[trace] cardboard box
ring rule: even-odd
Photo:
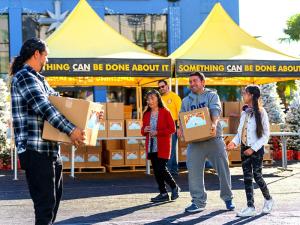
[[[222,117],[224,118],[220,118],[219,122],[222,128],[223,132],[223,134],[229,134],[230,130],[230,125],[229,118],[227,117]]]
[[[124,120],[109,120],[107,121],[108,125],[108,137],[124,137],[125,132],[124,127]]]
[[[240,111],[239,109],[240,113],[240,115],[243,110],[243,108],[245,104],[243,101],[240,101]]]
[[[237,132],[240,121],[240,118],[238,117],[234,117],[230,116],[229,119],[229,133],[232,134],[236,134]]]
[[[126,150],[139,150],[140,148],[139,140],[138,139],[130,138],[131,139],[127,139],[122,141],[123,147]]]
[[[241,112],[241,103],[239,102],[224,102],[224,117],[231,117],[229,116],[239,117]]]
[[[107,128],[107,121],[103,120],[104,121],[100,121],[99,124],[98,134],[98,138],[107,138],[108,131]]]
[[[49,96],[49,100],[58,110],[62,114],[71,122],[78,127],[85,130],[86,135],[86,139],[85,144],[93,146],[96,145],[97,138],[98,134],[98,128],[99,124],[98,117],[98,113],[104,109],[101,104],[94,103],[86,100],[69,98],[53,96]],[[50,125],[46,120],[44,124],[43,134],[42,135],[43,139],[62,142],[71,143],[71,141],[68,135],[59,131],[55,128]]]
[[[112,166],[123,166],[124,164],[124,150],[120,149],[116,150],[107,150],[103,152],[104,154],[104,159],[106,164]]]
[[[227,145],[232,141],[234,137],[232,136],[224,136],[224,141],[226,146]]]
[[[139,149],[145,151],[146,150],[145,141],[146,140],[139,140]]]
[[[97,147],[87,147],[85,156],[86,166],[87,167],[97,167],[101,166],[102,162],[102,152],[100,146],[95,146]]]
[[[141,135],[142,121],[140,120],[126,120],[126,136],[129,137],[139,137],[143,135]]]
[[[224,103],[225,102],[221,101],[221,107],[222,111],[220,115],[220,117],[224,117]]]
[[[107,103],[103,102],[99,103],[103,106],[102,109],[104,111],[103,120],[107,120]]]
[[[178,161],[181,162],[186,162],[187,150],[187,146],[185,147],[178,148]]]
[[[185,139],[181,138],[178,138],[178,148],[187,147],[188,143],[183,140]]]
[[[239,147],[233,150],[228,151],[228,157],[229,161],[231,161],[240,162],[241,160],[241,151]]]
[[[81,167],[85,167],[86,165],[86,147],[80,147],[75,151],[74,160],[74,165],[76,168]]]
[[[182,128],[183,130],[183,134],[185,142],[191,142],[202,141],[207,140],[213,137],[214,137],[211,133],[211,120],[208,108],[204,107],[205,108],[202,108],[187,112],[183,112],[179,114],[180,119]]]
[[[275,124],[271,123],[270,126],[270,132],[280,132],[281,130],[281,128],[279,124]]]
[[[106,140],[105,142],[104,140],[104,145],[103,145],[105,150],[113,150],[122,149],[122,145],[121,140]]]
[[[63,164],[63,168],[70,168],[71,164],[71,152],[72,146],[69,144],[61,143],[60,146],[60,152]]]
[[[146,161],[147,159],[146,155],[146,151],[142,149],[140,149],[139,152],[139,164],[142,165],[146,165]]]
[[[130,119],[132,119],[132,114],[133,106],[131,105],[124,105],[124,118],[125,120]]]
[[[107,115],[106,115],[108,120],[124,120],[124,104],[122,103],[106,103]]]
[[[138,165],[140,163],[139,156],[139,150],[125,150],[125,165]]]
[[[263,160],[272,160],[273,159],[272,154],[273,156],[272,151],[269,144],[266,144],[264,147],[264,153]]]

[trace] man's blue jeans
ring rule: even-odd
[[[177,142],[178,138],[177,136],[177,132],[176,132],[172,135],[171,152],[171,156],[167,164],[167,166],[171,174],[178,174],[178,164],[177,155],[177,151],[176,146],[177,148]]]

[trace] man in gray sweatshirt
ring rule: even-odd
[[[204,184],[204,172],[206,159],[208,159],[216,170],[219,177],[220,185],[220,197],[225,202],[227,210],[233,210],[235,207],[232,202],[233,196],[231,190],[231,180],[226,149],[222,136],[222,129],[219,122],[218,124],[220,115],[222,111],[219,97],[217,93],[205,88],[205,77],[203,73],[196,72],[191,74],[190,73],[189,81],[191,93],[183,99],[182,103],[181,112],[185,112],[204,107],[208,107],[210,112],[212,123],[211,133],[216,135],[214,138],[204,141],[189,143],[187,151],[187,166],[189,174],[188,176],[189,182],[189,188],[192,199],[192,204],[185,209],[186,212],[198,212],[204,210],[206,205],[207,197]],[[183,134],[182,129],[178,129],[178,135],[180,138]]]

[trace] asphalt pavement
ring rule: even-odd
[[[64,193],[55,224],[62,225],[112,224],[132,225],[141,224],[151,225],[174,224],[220,224],[229,225],[252,224],[300,224],[300,162],[294,161],[287,166],[293,171],[281,171],[276,167],[280,164],[263,168],[264,176],[275,202],[274,208],[271,214],[266,215],[260,214],[250,218],[236,218],[236,211],[226,211],[224,202],[219,198],[219,184],[217,175],[210,171],[206,172],[205,181],[208,197],[208,204],[204,211],[193,214],[185,213],[184,208],[190,204],[191,199],[188,189],[188,180],[187,173],[184,169],[176,179],[182,190],[180,198],[175,201],[166,203],[152,203],[148,200],[157,194],[157,188],[153,176],[140,172],[131,173],[77,174],[75,180],[70,178],[68,174],[64,174]],[[34,217],[33,206],[26,183],[24,173],[20,171],[18,180],[13,180],[13,171],[0,171],[0,225],[26,225],[34,224]],[[234,200],[237,211],[246,206],[242,173],[242,169],[238,166],[231,169]],[[263,198],[259,188],[255,184],[255,204],[257,211],[261,210],[263,203]]]

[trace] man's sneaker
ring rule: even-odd
[[[267,214],[270,213],[274,204],[274,200],[273,199],[267,200],[265,198],[264,205],[262,210],[262,214],[263,213]]]
[[[175,200],[179,197],[179,193],[181,190],[179,186],[176,186],[176,188],[172,189],[171,194],[171,200]]]
[[[186,208],[185,207],[185,212],[187,212],[191,213],[203,211],[205,208],[203,207],[198,207],[196,204],[192,203],[191,205]]]
[[[151,198],[151,202],[163,202],[171,200],[169,198],[169,197],[168,193],[162,193],[164,194],[159,194],[159,195],[153,198]]]
[[[256,215],[257,214],[255,208],[253,207],[248,207],[244,209],[243,209],[239,212],[237,214],[238,217],[251,217]]]
[[[227,200],[226,202],[225,200],[226,208],[226,209],[231,211],[235,209],[235,206],[232,202],[232,200]]]

